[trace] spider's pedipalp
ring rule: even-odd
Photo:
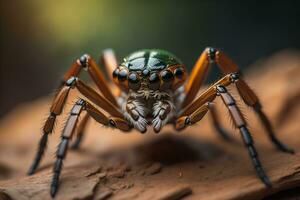
[[[171,101],[166,100],[162,101],[157,101],[153,106],[153,119],[152,121],[153,129],[155,133],[159,133],[161,129],[175,114],[174,112],[175,108],[174,103]]]
[[[124,105],[122,108],[124,117],[137,129],[142,133],[145,133],[147,130],[146,125],[147,127],[147,121],[145,117],[146,117],[148,111],[142,103],[137,100],[128,100]]]

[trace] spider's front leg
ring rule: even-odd
[[[252,107],[262,122],[268,134],[269,138],[278,149],[284,152],[291,153],[295,151],[279,141],[274,132],[271,124],[269,120],[265,114],[262,110],[262,106],[257,96],[254,92],[245,81],[241,78],[241,73],[237,65],[227,56],[222,52],[213,48],[207,48],[201,55],[198,60],[185,87],[185,92],[186,96],[182,104],[183,108],[187,110],[190,105],[191,104],[204,81],[207,76],[210,67],[212,62],[216,62],[217,66],[222,70],[224,74],[232,74],[233,78],[235,79],[234,84],[236,85],[237,89],[243,100],[248,106]]]
[[[72,77],[78,77],[82,69],[86,69],[98,88],[101,92],[109,101],[114,106],[118,106],[117,102],[110,89],[102,73],[96,63],[89,55],[85,54],[74,62],[68,71],[64,75],[62,83],[57,92],[55,96],[50,109],[50,113],[44,125],[43,130],[43,134],[40,140],[36,156],[28,172],[29,176],[33,174],[38,166],[45,151],[48,139],[48,135],[52,133],[54,128],[56,117],[61,114],[69,93],[71,88],[71,87],[68,83]],[[104,51],[102,58],[104,64],[108,72],[112,68],[116,60],[114,55],[112,51]],[[82,123],[84,127],[86,123]]]
[[[222,81],[226,81],[226,77],[215,85],[211,87],[199,97],[203,103],[199,105],[199,108],[187,115],[183,115],[177,120],[176,124],[176,128],[179,130],[184,128],[189,125],[192,125],[201,120],[205,115],[211,108],[211,102],[219,95],[228,109],[233,120],[235,127],[239,129],[242,138],[251,158],[254,167],[258,176],[261,180],[267,187],[271,187],[271,183],[263,168],[259,159],[258,154],[255,147],[254,148],[254,143],[249,131],[244,117],[236,104],[234,99],[227,90],[224,86],[228,85],[230,83]]]
[[[65,159],[69,143],[69,141],[73,136],[77,130],[76,131],[76,126],[78,122],[79,117],[84,109],[89,117],[91,117],[99,123],[104,124],[102,125],[108,126],[119,129],[123,131],[127,131],[131,130],[131,126],[123,119],[119,117],[108,117],[88,102],[80,98],[75,104],[71,110],[70,115],[63,130],[60,144],[59,144],[56,155],[56,161],[53,170],[53,174],[50,192],[51,196],[54,197],[58,189],[59,183],[59,179],[63,164],[63,160]]]
[[[89,122],[90,117],[87,113],[79,123],[78,126],[78,131],[77,136],[75,141],[72,145],[71,148],[74,150],[80,149],[79,148],[85,134],[85,130],[87,126],[88,120]]]

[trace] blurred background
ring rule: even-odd
[[[243,69],[258,60],[284,49],[300,49],[300,1],[273,1],[272,3],[259,1],[231,1],[223,2],[214,0],[206,1],[183,1],[179,2],[171,1],[120,1],[98,0],[84,1],[74,0],[70,1],[40,0],[19,0],[9,1],[1,0],[1,44],[0,91],[0,117],[22,102],[27,102],[51,93],[64,73],[75,59],[84,53],[88,53],[97,59],[104,48],[113,48],[120,59],[133,51],[144,48],[161,48],[172,52],[180,58],[190,69],[204,48],[208,46],[213,46],[221,49],[228,53]],[[219,76],[215,68],[209,80]]]

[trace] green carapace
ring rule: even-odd
[[[146,69],[150,71],[159,70],[161,70],[174,65],[182,65],[182,63],[177,57],[170,53],[166,51],[157,49],[144,49],[139,51],[135,52],[124,58],[124,62],[120,65],[127,67],[130,71],[142,71]]]

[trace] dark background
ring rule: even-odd
[[[0,80],[0,116],[2,116],[19,103],[29,101],[52,92],[60,78],[74,60],[84,53],[88,53],[97,59],[102,49],[110,47],[114,49],[120,59],[133,51],[143,48],[161,48],[171,51],[180,58],[190,68],[205,47],[210,46],[218,47],[226,52],[243,68],[253,63],[257,60],[268,56],[278,51],[289,48],[300,49],[300,3],[296,1],[270,1],[266,2],[244,1],[183,1],[179,2],[171,1],[112,1],[106,0],[92,1],[12,0],[14,1],[1,0],[1,57]],[[216,78],[217,74],[215,69],[211,78]]]

